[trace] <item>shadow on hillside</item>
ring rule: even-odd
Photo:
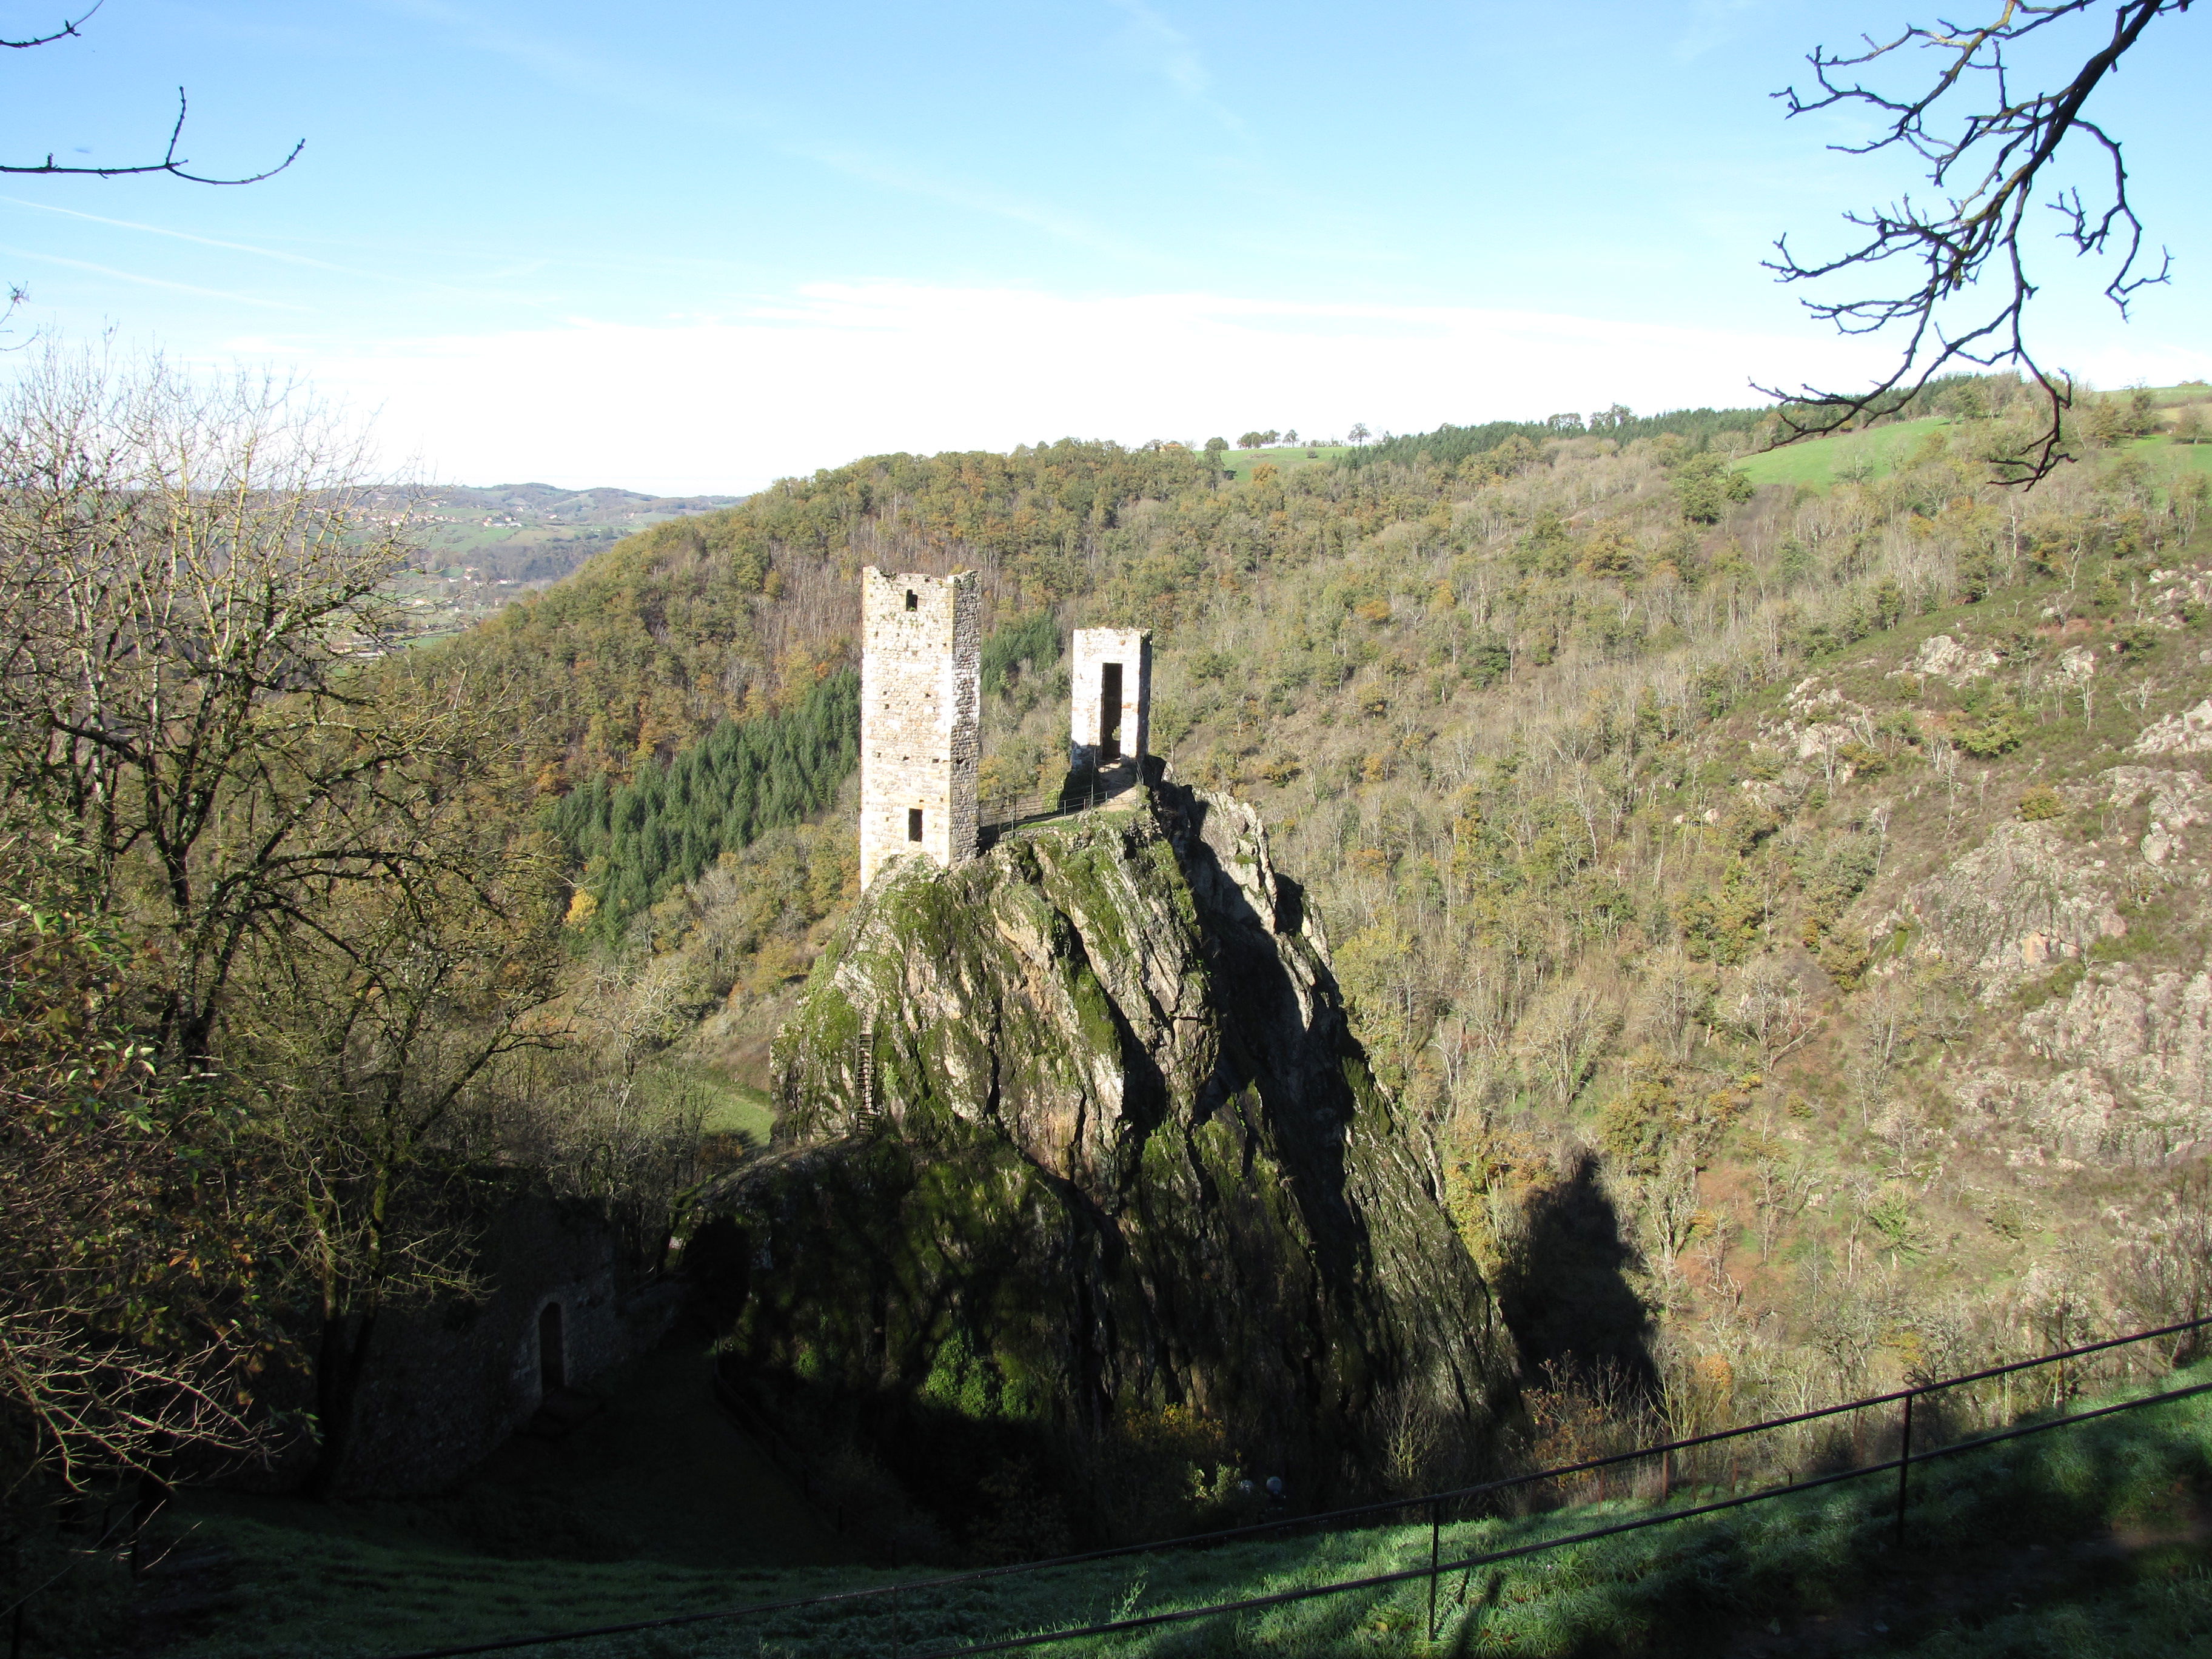
[[[1657,1373],[1650,1352],[1648,1312],[1626,1278],[1637,1254],[1623,1235],[1621,1218],[1600,1177],[1596,1159],[1585,1152],[1567,1173],[1529,1203],[1523,1243],[1503,1271],[1497,1290],[1500,1311],[1516,1342],[1524,1377],[1539,1376],[1547,1364],[1570,1376],[1586,1376],[1608,1370],[1648,1397],[1656,1394]]]

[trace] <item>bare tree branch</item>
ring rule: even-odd
[[[74,20],[65,20],[57,30],[51,33],[20,40],[0,38],[0,46],[21,50],[43,46],[66,37],[78,35],[80,25],[86,21],[100,9],[105,0],[95,0],[95,4]]]
[[[2084,113],[2091,97],[2158,18],[2188,10],[2188,0],[2005,0],[1994,20],[1976,27],[1914,26],[1855,53],[1812,52],[1816,90],[1780,92],[1791,116],[1854,106],[1879,112],[1881,131],[1864,143],[1831,146],[1852,155],[1901,148],[1920,160],[1941,201],[1934,206],[1904,197],[1890,206],[1844,216],[1866,235],[1859,246],[1831,259],[1802,262],[1781,238],[1767,266],[1784,282],[1813,281],[1903,261],[1919,273],[1902,289],[1835,301],[1806,301],[1808,310],[1849,336],[1902,330],[1904,341],[1896,368],[1872,387],[1855,392],[1758,390],[1782,400],[1780,443],[1832,433],[1899,408],[1946,371],[2017,364],[2041,390],[2047,418],[2016,453],[1995,461],[2001,482],[2033,483],[2064,459],[2064,416],[2075,392],[2070,377],[2040,365],[2029,346],[2025,316],[2037,290],[2021,240],[2031,204],[2067,140],[2076,134],[2101,151],[2111,177],[2094,199],[2078,186],[2060,186],[2045,205],[2062,216],[2060,236],[2077,255],[2114,255],[2118,261],[2103,291],[2124,313],[2136,293],[2169,278],[2169,255],[2150,270],[2119,142]],[[2063,86],[2018,92],[2007,51],[2063,19],[2088,16],[2110,8],[2111,33]],[[1894,97],[1852,74],[1914,46],[1937,53],[1942,64],[1932,83],[1914,97]],[[1993,306],[1953,321],[1946,307],[1987,278],[1997,290]],[[1948,119],[1963,88],[1985,88],[1984,106]]]
[[[105,167],[65,165],[58,163],[50,151],[41,164],[0,164],[0,173],[114,178],[163,173],[186,181],[216,185],[235,185],[261,182],[288,168],[305,149],[303,137],[278,165],[248,177],[213,178],[190,171],[191,161],[177,153],[188,111],[185,90],[179,88],[179,112],[162,158],[142,164]],[[7,42],[0,45],[33,46],[44,41]],[[64,32],[75,33],[73,27]]]

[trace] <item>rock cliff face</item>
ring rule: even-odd
[[[777,1048],[778,1147],[725,1183],[689,1257],[724,1327],[725,1376],[785,1420],[855,1437],[925,1501],[1017,1455],[1064,1504],[1077,1536],[1160,1523],[1158,1505],[1114,1508],[1114,1470],[1170,1441],[1183,1449],[1180,1482],[1282,1474],[1303,1504],[1449,1475],[1483,1458],[1497,1407],[1514,1388],[1510,1349],[1485,1287],[1438,1206],[1427,1158],[1404,1136],[1346,1029],[1318,921],[1272,867],[1257,814],[1238,802],[1164,788],[1124,805],[1024,831],[951,872],[915,859],[886,867],[823,958]]]
[[[2032,1006],[1985,1045],[1970,1048],[1951,1090],[1961,1109],[1955,1133],[1979,1145],[2002,1147],[2011,1164],[2154,1168],[2212,1152],[2212,969],[2203,942],[2212,933],[2212,879],[2201,828],[2212,821],[2212,788],[2194,771],[2123,764],[2061,789],[2062,799],[2091,829],[2064,830],[2054,823],[1998,823],[1984,842],[1909,891],[1896,919],[1924,929],[1917,953],[1964,967],[1984,1006],[2001,1008],[2033,989]],[[2176,749],[2195,710],[2150,727],[2134,748],[2146,753]]]

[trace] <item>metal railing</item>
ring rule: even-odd
[[[979,805],[979,850],[986,850],[1010,829],[1071,815],[1103,805],[1134,787],[1139,777],[1134,762],[1125,759],[1080,774],[1060,790],[983,799]]]
[[[2186,1340],[2212,1325],[2207,1316],[1785,1416],[1635,1448],[1445,1491],[1025,1563],[775,1601],[416,1650],[392,1659],[447,1659],[835,1607],[890,1621],[891,1652],[902,1656],[927,1633],[907,1631],[908,1601],[956,1587],[1058,1571],[1111,1559],[1200,1549],[1297,1532],[1350,1529],[1396,1514],[1426,1519],[1428,1559],[1395,1571],[1273,1593],[953,1645],[912,1648],[914,1659],[962,1659],[1163,1627],[1427,1579],[1431,1639],[1437,1629],[1437,1586],[1444,1577],[1894,1471],[1896,1539],[1905,1538],[1913,1467],[1997,1443],[2212,1392],[2212,1381],[2027,1423],[2009,1420],[2014,1409],[2051,1410],[2088,1390],[2136,1381],[2151,1368],[2136,1363],[2142,1345],[2179,1338],[2165,1372],[2194,1346]],[[1444,1557],[1444,1528],[1474,1516],[1487,1519],[1620,1497],[1641,1497],[1669,1505],[1624,1521],[1488,1551]],[[2049,1368],[2049,1385],[2017,1392],[2014,1379]],[[1870,1414],[1893,1413],[1893,1420],[1869,1425]],[[1748,1472],[1755,1489],[1739,1490]]]

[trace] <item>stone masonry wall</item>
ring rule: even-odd
[[[977,844],[977,781],[981,742],[981,592],[973,571],[939,578],[915,574],[884,574],[871,566],[864,569],[860,766],[860,880],[865,888],[887,860],[920,852],[948,867],[975,856]],[[910,812],[921,812],[920,841],[910,837]]]
[[[1121,754],[1140,759],[1148,752],[1151,643],[1148,629],[1085,629],[1074,630],[1072,639],[1070,764],[1079,768],[1097,763],[1102,732],[1102,670],[1106,664],[1119,663],[1121,667],[1121,702],[1119,741]]]
[[[501,1207],[485,1228],[476,1267],[488,1293],[386,1314],[377,1330],[357,1411],[356,1438],[338,1478],[348,1495],[394,1497],[444,1490],[527,1423],[544,1401],[540,1317],[548,1303],[560,1305],[561,1370],[571,1390],[654,1346],[679,1310],[681,1289],[673,1280],[648,1285],[623,1265],[615,1231],[590,1207],[520,1192]],[[271,1474],[279,1486],[305,1474],[303,1458]]]

